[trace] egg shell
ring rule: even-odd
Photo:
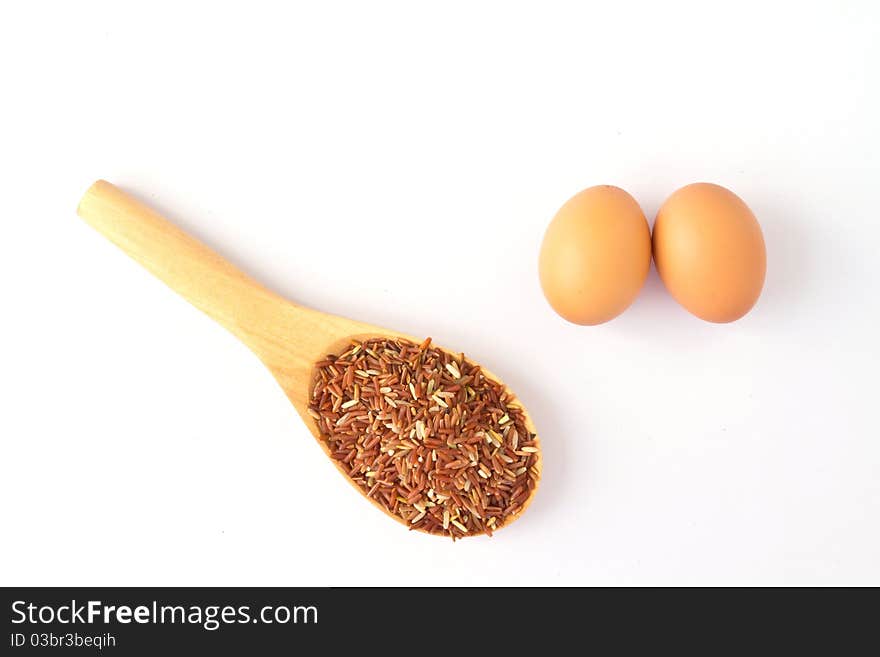
[[[552,308],[567,321],[582,325],[595,325],[608,321],[623,312],[635,299],[643,285],[650,267],[651,253],[650,230],[645,216],[635,199],[625,191],[615,186],[601,185],[582,190],[563,205],[547,228],[540,251],[539,272],[542,289]]]
[[[663,204],[656,217],[652,237],[654,261],[660,277],[671,294],[685,309],[703,320],[719,323],[733,322],[749,312],[760,296],[766,275],[766,249],[760,225],[744,201],[731,191],[719,185],[708,183],[694,183],[678,189]]]

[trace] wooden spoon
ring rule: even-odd
[[[253,351],[271,372],[328,457],[331,451],[307,409],[314,380],[314,364],[329,355],[341,353],[351,341],[382,337],[403,338],[419,344],[422,340],[408,335],[299,306],[270,291],[240,271],[217,254],[151,209],[108,182],[99,180],[88,189],[80,202],[77,212],[88,223],[179,294],[231,332]],[[372,504],[405,526],[407,521],[389,511],[372,497],[368,497]],[[364,496],[366,492],[350,479],[340,463],[331,457],[332,461],[354,487]],[[520,515],[534,498],[534,488],[517,516],[508,517],[504,527]],[[525,427],[532,433],[537,434],[528,413],[524,410]],[[482,367],[486,377],[500,383],[498,377]],[[540,451],[536,454],[538,473],[541,467]]]

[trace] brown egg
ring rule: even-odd
[[[595,325],[608,321],[623,312],[634,300],[643,285],[650,267],[651,249],[650,230],[642,210],[633,197],[618,187],[603,185],[585,189],[567,201],[558,212],[548,227],[540,250],[539,265],[540,282],[545,296],[554,310],[568,321],[583,325]]]
[[[657,215],[653,230],[653,256],[659,275],[672,296],[687,310],[706,321],[722,323],[735,321],[747,313],[757,301],[763,286],[766,269],[766,250],[761,229],[753,213],[738,196],[726,188],[711,183],[695,183],[677,190],[664,202]]]

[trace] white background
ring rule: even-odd
[[[763,2],[429,3],[179,3],[14,3],[0,9],[0,187],[3,201],[0,463],[0,584],[344,585],[408,584],[880,584],[880,414],[878,410],[878,239],[880,3],[864,2]],[[245,347],[151,277],[74,215],[79,196],[100,176],[142,196],[269,286],[304,304],[434,339],[462,350],[501,374],[527,405],[544,440],[545,474],[535,502],[522,519],[492,537],[450,542],[405,530],[369,506],[336,473],[268,373]],[[537,254],[544,229],[558,207],[580,188],[605,182],[622,186],[637,198],[651,221],[666,194],[698,179],[727,185],[745,199],[762,223],[769,254],[765,292],[753,312],[733,325],[710,325],[678,308],[653,272],[633,308],[605,326],[567,325],[546,306],[537,279]]]

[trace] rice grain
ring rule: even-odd
[[[456,538],[495,531],[520,512],[538,481],[540,456],[535,435],[525,427],[525,414],[503,385],[484,376],[479,365],[432,346],[430,337],[420,345],[401,339],[379,338],[352,343],[341,355],[330,355],[316,364],[309,410],[332,457],[364,492],[414,529]]]

